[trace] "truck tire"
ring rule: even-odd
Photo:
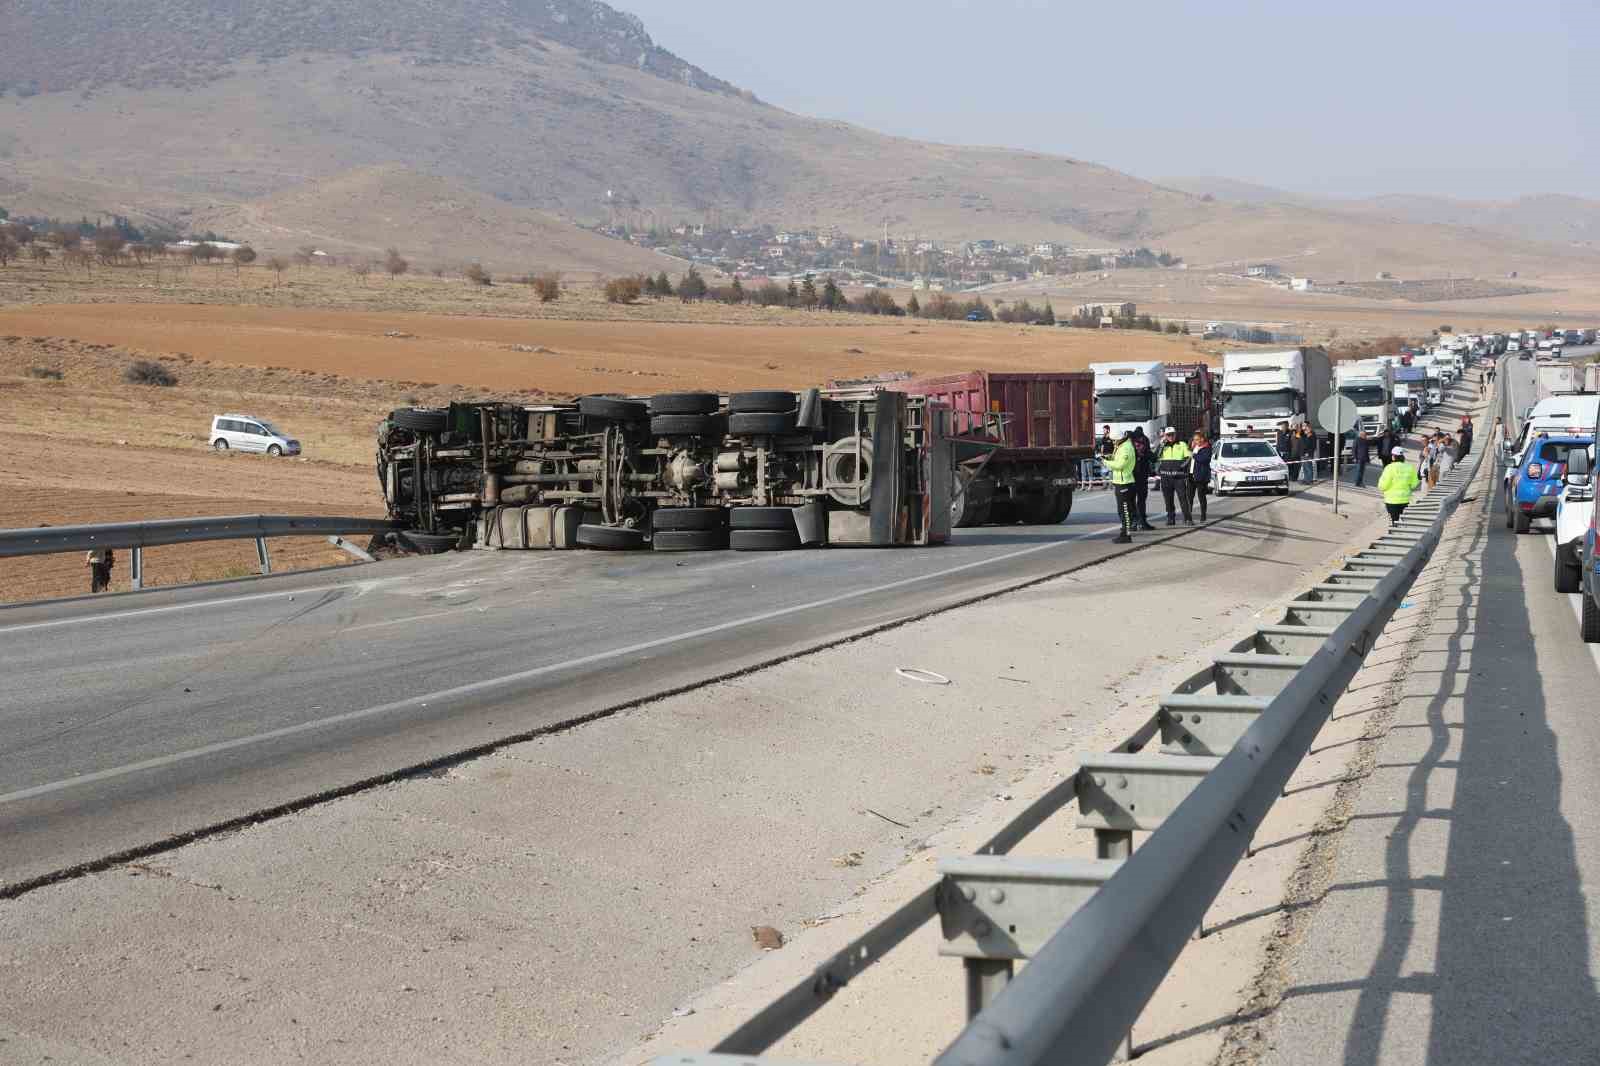
[[[992,498],[990,502],[987,524],[1000,525],[1014,525],[1018,520],[1018,513],[1014,498],[1000,496]]]
[[[1581,592],[1582,565],[1571,561],[1567,557],[1567,552],[1558,546],[1555,556],[1554,573],[1554,588],[1557,593],[1568,594]]]
[[[1066,521],[1073,509],[1074,491],[1070,486],[1060,491],[1058,504],[1050,524],[1060,524]]]
[[[720,399],[717,394],[705,392],[662,393],[647,400],[650,416],[675,415],[705,415],[715,413],[720,406]]]
[[[645,403],[638,401],[617,399],[608,397],[586,396],[579,399],[578,404],[579,413],[587,417],[613,421],[633,422],[645,419],[649,413]]]
[[[1030,495],[1024,498],[1022,508],[1025,525],[1053,525],[1061,520],[1055,516],[1061,505],[1058,494],[1054,491]]]
[[[1593,594],[1586,593],[1583,597],[1580,629],[1582,638],[1586,643],[1595,644],[1600,644],[1600,605]]]
[[[679,436],[702,435],[712,432],[717,422],[714,416],[703,414],[661,414],[650,417],[650,433],[655,436]]]
[[[652,530],[658,532],[698,531],[721,530],[727,528],[727,512],[721,507],[663,507],[654,511],[652,515]]]
[[[651,547],[653,551],[670,552],[718,550],[728,547],[728,533],[721,529],[700,529],[698,530],[677,530],[656,532],[651,538]]]
[[[798,406],[798,398],[794,392],[763,390],[737,393],[731,394],[728,410],[732,414],[749,413],[783,413],[795,411]]]
[[[1531,517],[1528,513],[1519,509],[1514,512],[1514,529],[1517,534],[1525,534],[1529,532],[1531,528]]]
[[[447,427],[447,415],[445,411],[435,409],[413,408],[404,408],[391,411],[389,418],[395,425],[415,432],[426,433],[440,433]]]
[[[399,542],[407,549],[421,555],[439,554],[453,550],[459,545],[460,538],[458,534],[439,534],[420,531],[403,531],[398,534]]]
[[[584,524],[579,526],[575,538],[577,543],[583,546],[600,550],[636,550],[645,547],[645,539],[642,531],[634,528]]]
[[[728,515],[729,524],[733,530],[755,530],[789,532],[798,532],[793,511],[790,507],[772,507],[742,506],[732,508]]]
[[[746,529],[733,529],[729,536],[730,547],[736,551],[773,551],[798,549],[802,546],[800,537],[797,530]]]
[[[728,418],[728,431],[731,436],[765,436],[789,434],[796,431],[797,417],[795,410],[782,413],[762,412],[742,412],[730,414]]]

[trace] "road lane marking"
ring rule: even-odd
[[[101,770],[6,793],[0,795],[1,806],[259,744],[401,711],[424,708],[433,702],[454,700],[480,695],[556,673],[632,655],[874,595],[1024,557],[1090,537],[1101,536],[1116,530],[1121,526],[1104,526],[1038,545],[932,572],[799,604],[560,662],[331,716]]]
[[[80,624],[109,621],[148,616],[206,607],[226,606],[269,599],[339,590],[352,589],[350,584],[336,584],[249,594],[219,599],[210,599],[186,603],[92,614],[68,618],[0,627],[0,635]]]

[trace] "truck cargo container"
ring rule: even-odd
[[[1058,524],[1070,515],[1080,462],[1095,454],[1094,375],[1088,372],[1030,373],[975,370],[959,374],[894,381],[884,386],[949,408],[950,443],[956,462],[956,478],[949,507],[953,524],[962,527],[989,524]]]
[[[953,464],[947,437],[948,411],[928,399],[878,391],[810,389],[805,392],[675,393],[640,399],[589,396],[570,404],[454,403],[445,408],[406,408],[393,411],[379,428],[377,470],[390,517],[402,525],[401,543],[421,552],[473,547],[535,549],[773,550],[824,545],[888,546],[937,544],[948,538]]]
[[[1253,429],[1258,434],[1269,433],[1280,423],[1288,423],[1291,429],[1303,424],[1314,424],[1317,409],[1329,394],[1332,374],[1328,352],[1320,347],[1308,347],[1271,352],[1231,352],[1224,355],[1226,386],[1222,396],[1222,436],[1241,436]]]
[[[1580,366],[1565,360],[1540,360],[1536,365],[1537,380],[1536,385],[1537,396],[1541,399],[1556,395],[1573,393],[1581,391],[1582,376]]]

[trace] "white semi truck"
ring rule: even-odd
[[[1158,362],[1124,362],[1120,363],[1092,363],[1089,367],[1094,376],[1095,422],[1096,427],[1110,426],[1112,439],[1116,440],[1136,427],[1142,427],[1150,441],[1158,440],[1166,426],[1174,427],[1185,441],[1197,429],[1211,430],[1209,368],[1195,364],[1172,366]]]
[[[1257,435],[1268,435],[1281,423],[1288,423],[1291,428],[1308,423],[1320,432],[1315,423],[1318,408],[1330,393],[1331,369],[1328,353],[1321,347],[1305,347],[1286,350],[1233,352],[1223,354],[1225,379],[1221,425],[1223,437],[1238,436],[1253,432]]]
[[[1395,386],[1393,366],[1381,360],[1361,360],[1339,363],[1334,366],[1335,384],[1338,392],[1352,400],[1357,407],[1361,429],[1375,437],[1387,427],[1394,414]]]

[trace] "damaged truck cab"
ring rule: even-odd
[[[377,471],[390,516],[403,524],[405,545],[421,552],[470,547],[520,549],[778,550],[822,545],[927,545],[948,540],[952,464],[948,442],[949,410],[924,398],[875,390],[810,390],[805,392],[673,393],[638,399],[588,396],[569,404],[455,403],[446,408],[395,410],[378,429]]]

